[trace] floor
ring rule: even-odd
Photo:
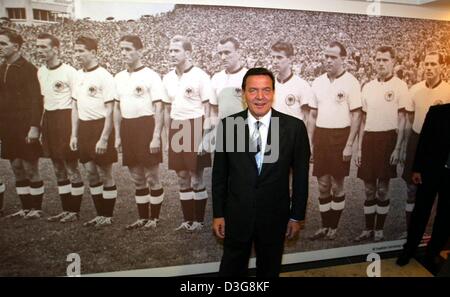
[[[340,265],[296,271],[285,272],[280,275],[282,277],[366,277],[368,266],[372,263],[366,262],[356,263]],[[396,258],[390,258],[380,260],[379,276],[384,277],[432,277],[434,276],[415,259],[411,260],[409,264],[403,267],[400,267],[395,264]]]

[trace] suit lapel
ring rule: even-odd
[[[252,165],[252,167],[257,173],[257,167],[255,157],[256,152],[252,151],[250,149],[253,144],[251,143],[250,136],[250,132],[248,122],[248,110],[247,108],[244,112],[243,110],[243,117],[245,121],[245,153],[247,156]]]
[[[273,148],[272,143],[272,126],[273,120],[274,118],[278,118],[278,129],[279,127],[278,136],[278,149],[281,150],[281,142],[283,138],[285,130],[284,126],[281,122],[280,113],[273,109],[272,108],[271,120],[269,126],[266,147],[264,157],[264,161],[266,157],[266,156],[270,155]],[[270,170],[275,164],[276,162],[269,163],[265,163],[263,160],[263,163],[261,171],[260,178],[263,178]],[[277,132],[274,136],[276,137]],[[270,151],[269,149],[270,146]]]

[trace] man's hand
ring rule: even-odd
[[[115,139],[115,148],[118,153],[122,153],[122,147],[121,138],[117,137]]]
[[[37,127],[31,126],[33,127],[30,127],[28,134],[25,140],[26,143],[29,144],[36,142],[40,141],[39,140],[40,133],[39,132],[39,128]]]
[[[415,172],[413,172],[412,175],[412,180],[414,184],[419,185],[417,184],[422,184],[422,182],[421,173]]]
[[[301,221],[297,221],[289,220],[287,227],[286,234],[287,239],[290,240],[291,240],[298,236],[300,230],[302,225],[302,223]]]
[[[71,136],[70,140],[70,144],[69,144],[72,151],[77,151],[78,149],[78,138],[75,136]]]
[[[153,138],[150,144],[149,149],[150,149],[150,153],[154,154],[159,152],[160,150],[161,142],[159,137],[153,137]]]
[[[95,150],[97,154],[104,154],[106,152],[108,143],[102,138],[100,138],[98,142],[96,144]]]
[[[343,161],[346,162],[350,161],[352,156],[352,146],[348,145],[346,145],[343,151]]]
[[[213,229],[214,233],[218,238],[223,239],[224,239],[225,235],[225,220],[222,216],[221,218],[214,218],[213,221]]]
[[[399,161],[400,151],[397,147],[392,153],[390,159],[390,164],[393,165],[397,165]]]

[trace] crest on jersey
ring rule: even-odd
[[[136,86],[134,90],[134,93],[136,97],[142,97],[144,93],[144,89],[145,90],[143,86]]]
[[[291,106],[295,104],[296,99],[295,95],[291,94],[290,94],[286,96],[285,101],[285,102],[287,106]]]
[[[58,93],[63,91],[65,87],[65,86],[64,82],[60,81],[56,81],[53,85],[53,90]]]
[[[91,86],[88,88],[88,92],[89,96],[94,97],[95,97],[98,92],[98,90],[96,86]]]
[[[339,104],[340,103],[344,102],[347,98],[347,94],[342,90],[341,90],[337,92],[336,96],[336,100]]]
[[[187,87],[185,90],[185,97],[190,98],[192,98],[194,95],[194,89],[190,87]]]
[[[434,105],[441,105],[445,103],[441,100],[439,99],[438,99],[434,101],[433,104]]]
[[[392,91],[388,91],[386,92],[384,97],[387,102],[390,102],[394,100],[395,98],[395,93]]]
[[[234,91],[236,97],[240,98],[242,95],[242,89],[240,88],[235,88]]]

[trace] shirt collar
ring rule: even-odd
[[[91,68],[87,69],[83,69],[84,72],[91,72],[95,70],[101,66],[98,64],[97,65]]]
[[[261,122],[262,126],[264,126],[267,128],[269,127],[271,118],[272,109],[270,109],[268,113],[258,120],[253,116],[249,110],[247,111],[248,115],[248,123],[249,127],[255,127],[255,123],[258,121]]]
[[[183,71],[183,73],[187,73],[193,69],[194,65],[191,65],[191,66]],[[175,73],[179,76],[182,74],[178,73],[177,69],[175,67]]]
[[[135,69],[131,70],[127,69],[127,70],[129,73],[136,72],[137,72],[145,68],[147,66],[143,65]]]
[[[387,82],[391,80],[391,79],[395,76],[391,75],[387,77],[383,80],[381,80],[378,78],[376,79],[380,82]]]
[[[428,88],[432,89],[436,88],[441,84],[442,80],[440,79],[435,85],[430,87],[428,84],[426,80],[425,81],[425,86]]]
[[[243,69],[243,66],[241,66],[235,71],[229,71],[225,70],[225,73],[228,74],[235,74],[239,72]]]
[[[288,81],[293,77],[294,74],[291,70],[291,74],[286,78],[287,79],[281,80],[277,77],[277,79],[278,83],[283,84],[287,82]]]
[[[346,70],[343,71],[343,72],[334,78],[334,80],[336,80],[343,76],[346,72]],[[330,78],[327,73],[327,78],[330,79]]]
[[[51,70],[55,70],[59,68],[59,67],[63,65],[62,64],[60,61],[60,63],[53,67],[51,67],[47,66],[48,69]]]
[[[12,63],[8,65],[13,66],[21,67],[26,61],[25,58],[21,57],[23,56],[18,56],[20,57],[15,61]],[[9,64],[5,62],[4,62],[4,64]]]

